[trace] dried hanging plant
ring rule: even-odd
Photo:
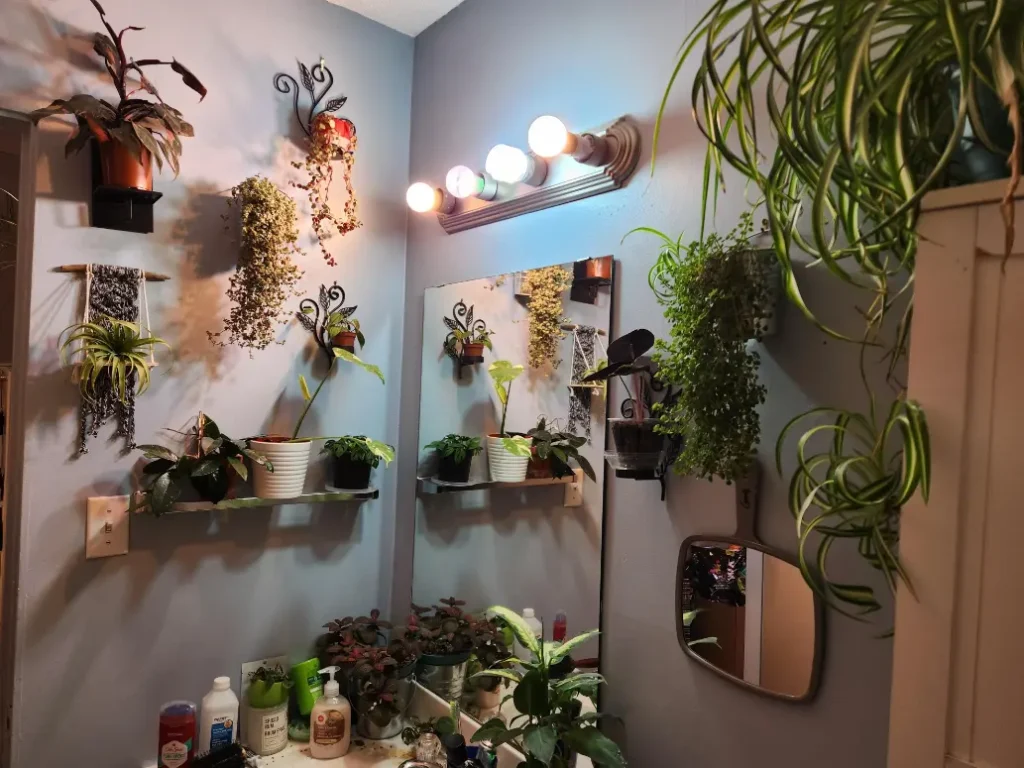
[[[309,181],[304,184],[291,183],[306,192],[313,212],[312,222],[325,260],[330,266],[336,266],[336,261],[326,248],[326,241],[333,235],[330,226],[339,234],[344,235],[363,225],[357,216],[358,206],[351,179],[357,142],[356,136],[351,122],[343,118],[338,118],[325,112],[316,116],[311,125],[310,147],[304,163],[293,162],[293,166],[300,169],[305,168],[309,175]],[[342,161],[345,186],[347,195],[343,217],[336,216],[330,208],[329,197],[334,171],[332,162],[340,152]]]
[[[561,266],[551,266],[527,272],[524,276],[521,290],[530,297],[528,309],[530,322],[528,354],[530,367],[538,370],[550,361],[553,367],[557,368],[561,361],[558,357],[559,345],[566,334],[561,330],[561,326],[565,321],[562,299],[563,293],[571,287],[573,282],[572,273]]]
[[[289,314],[282,309],[285,301],[296,294],[295,285],[303,274],[289,257],[303,253],[298,246],[297,209],[294,201],[267,179],[254,175],[232,189],[228,205],[237,208],[241,226],[240,254],[236,272],[231,277],[227,295],[233,304],[223,332],[207,332],[211,342],[220,346],[232,344],[250,350],[263,350],[276,339],[275,324],[286,322]],[[227,341],[220,340],[226,333]]]

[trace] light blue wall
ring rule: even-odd
[[[707,0],[516,0],[470,0],[416,39],[411,177],[442,183],[447,169],[458,163],[481,166],[489,148],[500,141],[523,146],[531,119],[552,112],[581,130],[629,112],[642,124],[646,152],[640,170],[625,190],[448,237],[431,216],[415,217],[410,225],[402,404],[395,604],[407,599],[411,583],[414,472],[423,291],[429,286],[612,252],[620,259],[616,325],[620,333],[642,325],[662,334],[667,329],[646,282],[655,254],[642,238],[619,242],[632,227],[647,225],[697,236],[704,142],[690,121],[687,94],[693,66],[684,73],[671,104],[665,144],[655,177],[649,176],[649,148],[654,119],[679,43],[707,8]],[[830,617],[823,685],[816,703],[800,707],[760,698],[711,675],[685,658],[676,641],[673,606],[676,563],[680,542],[692,533],[732,531],[731,488],[689,479],[672,480],[667,504],[659,501],[657,484],[612,481],[605,532],[603,668],[609,678],[604,709],[624,718],[627,756],[635,766],[787,767],[874,768],[885,763],[892,644],[875,639],[888,625],[862,626]],[[763,378],[770,392],[761,414],[765,437],[760,456],[768,469],[775,436],[790,416],[815,404],[860,405],[854,349],[828,341],[787,305],[782,312],[782,334],[763,349]],[[784,481],[767,471],[759,530],[766,542],[794,550],[793,522],[785,506]],[[853,298],[826,275],[809,273],[804,291],[828,321],[854,328]],[[719,210],[719,223],[730,228],[743,204],[743,184],[733,179]],[[864,566],[845,552],[836,560],[835,578],[864,578]]]
[[[354,181],[365,227],[331,246],[340,266],[327,269],[314,243],[306,239],[304,294],[338,278],[345,287],[369,338],[365,358],[383,368],[389,384],[350,369],[323,391],[305,434],[363,433],[395,443],[401,365],[406,213],[403,198],[407,183],[413,40],[321,0],[176,0],[172,3],[102,0],[112,24],[147,27],[127,34],[129,52],[139,57],[179,58],[205,82],[210,93],[202,104],[167,70],[151,74],[163,97],[194,123],[197,138],[185,141],[181,177],[159,176],[156,232],[147,236],[88,228],[88,154],[64,161],[65,129],[55,120],[41,128],[32,294],[26,453],[12,768],[67,765],[101,768],[138,766],[155,756],[159,706],[172,698],[201,699],[216,674],[238,675],[241,662],[273,653],[304,653],[327,619],[387,604],[380,563],[390,561],[392,542],[384,530],[394,505],[394,473],[380,474],[382,498],[361,508],[330,507],[134,520],[129,556],[90,563],[83,558],[86,497],[127,492],[134,457],[123,458],[103,433],[82,459],[71,459],[77,428],[77,392],[57,362],[56,335],[79,316],[80,279],[50,272],[58,264],[92,262],[129,265],[169,274],[173,281],[148,286],[154,328],[175,350],[161,355],[152,389],[138,400],[137,431],[141,443],[164,439],[162,427],[181,428],[201,407],[234,437],[292,424],[300,404],[296,374],[319,375],[306,334],[293,326],[281,333],[286,342],[250,357],[236,348],[218,353],[205,338],[227,311],[224,289],[236,254],[223,230],[224,192],[250,174],[261,173],[284,185],[294,147],[285,137],[297,132],[289,99],[273,90],[273,75],[325,57],[336,77],[335,91],[350,97],[342,112],[357,124],[360,140]],[[94,61],[89,45],[68,38],[101,29],[94,7],[85,0],[5,3],[0,26],[0,89],[2,106],[23,111],[81,90],[112,94],[104,78],[80,68]]]

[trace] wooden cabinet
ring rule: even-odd
[[[915,498],[902,515],[901,553],[916,592],[916,598],[903,588],[897,598],[888,768],[1023,768],[1024,758],[1024,508],[1019,490],[1024,474],[1024,202],[1016,199],[1017,243],[1005,260],[1004,227],[999,205],[1007,184],[1001,181],[936,192],[926,197],[919,227],[921,242],[916,264],[915,309],[909,361],[909,392],[926,410],[931,435],[932,478],[930,503]]]

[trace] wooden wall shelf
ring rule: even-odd
[[[564,507],[578,507],[583,505],[583,489],[584,475],[582,469],[576,468],[573,474],[559,478],[541,478],[529,479],[519,482],[505,482],[481,481],[466,483],[452,483],[439,480],[435,477],[419,478],[420,492],[425,495],[430,495],[494,489],[565,486]]]
[[[375,488],[370,488],[363,491],[327,492],[305,494],[301,496],[289,499],[279,499],[252,497],[226,499],[216,504],[209,502],[180,502],[174,505],[172,514],[241,509],[263,508],[284,505],[311,504],[319,504],[339,502],[364,501],[379,498],[379,490]]]

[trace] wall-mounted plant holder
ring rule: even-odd
[[[598,292],[601,287],[607,287],[613,285],[614,257],[609,255],[597,258],[586,259],[575,262],[573,266],[573,283],[570,293],[570,300],[581,303],[596,304]]]
[[[321,285],[318,302],[308,298],[300,302],[300,311],[295,314],[301,324],[312,334],[317,345],[332,364],[335,359],[334,349],[339,348],[355,354],[357,340],[361,348],[365,341],[359,323],[353,316],[358,306],[345,307],[346,293],[336,281],[332,286]]]
[[[563,181],[537,187],[518,187],[519,194],[492,202],[482,200],[464,201],[454,213],[438,212],[438,220],[447,233],[451,234],[612,191],[623,187],[637,167],[641,150],[640,130],[632,119],[625,115],[603,130],[591,131],[586,134],[602,140],[607,149],[602,158],[603,164],[593,169],[593,163],[580,163],[580,167],[587,168],[588,172]]]
[[[455,363],[458,378],[462,378],[463,367],[484,363],[484,348],[491,348],[490,337],[492,333],[483,320],[474,316],[474,306],[467,306],[462,299],[454,305],[452,317],[444,317],[443,322],[449,330],[443,345],[444,351]]]
[[[120,187],[103,184],[98,142],[92,141],[92,176],[91,223],[93,227],[146,234],[152,233],[154,229],[153,205],[162,197],[164,193],[127,187]]]

